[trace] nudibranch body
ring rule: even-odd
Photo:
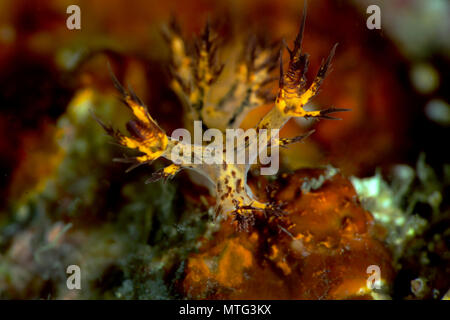
[[[213,161],[204,155],[211,155],[210,145],[198,144],[168,136],[151,116],[142,101],[130,90],[124,89],[113,75],[115,85],[121,93],[125,104],[129,107],[134,115],[134,119],[128,122],[126,127],[131,136],[126,136],[101,122],[102,126],[123,146],[140,151],[142,155],[132,159],[134,166],[149,163],[161,157],[171,160],[172,164],[152,174],[150,181],[171,178],[184,168],[194,170],[207,178],[214,186],[216,197],[216,212],[224,216],[233,215],[241,228],[246,228],[256,212],[275,213],[281,209],[275,204],[261,202],[255,199],[247,183],[247,174],[251,165],[262,151],[277,152],[277,148],[300,141],[311,133],[292,138],[279,138],[271,132],[281,129],[288,120],[293,117],[328,119],[336,119],[328,114],[348,110],[332,108],[318,111],[307,111],[303,108],[317,93],[329,69],[337,45],[332,48],[330,55],[321,66],[312,84],[308,87],[305,74],[308,67],[308,55],[302,52],[302,41],[306,15],[305,7],[299,32],[295,40],[293,50],[286,47],[290,55],[289,65],[287,71],[283,71],[282,49],[279,58],[279,88],[274,107],[262,118],[254,129],[259,134],[259,139],[244,138],[246,133],[242,132],[238,138],[242,142],[236,147],[237,151],[248,155],[245,163],[239,163],[227,157],[226,146],[214,154],[214,161],[219,156],[221,162]],[[188,126],[192,126],[194,120],[202,121],[205,127],[216,128],[220,133],[225,133],[227,128],[237,128],[248,110],[266,103],[271,96],[262,90],[263,86],[271,81],[270,71],[276,66],[276,55],[270,49],[258,47],[253,40],[249,45],[249,53],[243,63],[237,63],[237,71],[231,82],[230,89],[217,101],[213,103],[215,85],[225,67],[217,63],[217,44],[211,35],[208,24],[203,34],[196,44],[196,53],[188,56],[185,44],[175,26],[165,33],[172,52],[172,79],[171,86],[186,108]]]

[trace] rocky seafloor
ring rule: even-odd
[[[181,174],[171,181],[145,184],[147,168],[140,168],[125,175],[122,167],[110,160],[119,150],[99,128],[91,125],[92,118],[88,111],[93,101],[107,112],[115,102],[107,97],[96,97],[88,92],[81,92],[72,102],[66,112],[48,132],[54,143],[41,150],[46,156],[33,155],[24,166],[41,167],[46,174],[31,181],[35,181],[0,217],[0,297],[7,299],[252,299],[337,299],[442,298],[448,289],[450,220],[449,211],[443,209],[443,198],[450,182],[450,168],[445,166],[442,181],[421,156],[415,168],[404,165],[397,166],[389,182],[384,181],[380,173],[368,178],[346,177],[333,167],[282,172],[272,177],[249,177],[249,184],[259,199],[284,204],[282,213],[269,216],[262,214],[255,216],[255,224],[246,231],[239,231],[230,219],[215,220],[213,208],[214,199],[207,190],[192,183],[188,174]],[[66,283],[68,265],[79,265],[81,272],[81,290],[68,290]],[[379,287],[372,290],[367,285],[369,266],[378,266],[380,272]]]

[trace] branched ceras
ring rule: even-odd
[[[223,132],[228,128],[238,128],[240,123],[250,109],[265,104],[270,96],[263,88],[272,80],[271,72],[276,65],[277,55],[272,48],[259,46],[255,40],[249,42],[244,59],[235,64],[236,72],[231,72],[232,76],[218,81],[224,72],[224,65],[218,63],[217,48],[217,37],[213,36],[208,24],[202,35],[197,41],[194,53],[188,54],[187,47],[177,26],[173,25],[164,32],[172,53],[171,71],[172,77],[171,86],[185,107],[185,111],[188,127],[195,120],[201,120],[206,128],[217,128]],[[224,216],[233,215],[233,221],[237,221],[240,229],[245,229],[254,222],[254,213],[272,214],[281,208],[277,204],[261,202],[255,199],[247,183],[247,174],[257,154],[251,155],[247,164],[237,164],[227,161],[223,148],[223,163],[207,163],[203,161],[191,161],[199,154],[205,154],[206,146],[193,144],[169,137],[150,115],[146,107],[131,90],[125,90],[113,75],[114,83],[120,92],[124,102],[134,114],[134,119],[128,122],[126,127],[131,136],[127,136],[99,121],[105,130],[122,145],[142,152],[141,156],[121,160],[127,162],[134,162],[133,166],[149,163],[161,157],[174,161],[172,150],[181,145],[190,151],[182,153],[182,161],[178,161],[154,173],[149,181],[171,178],[182,169],[192,169],[204,176],[213,184],[216,195],[216,212]],[[329,69],[336,45],[332,49],[328,57],[322,64],[312,84],[308,87],[305,75],[308,65],[308,55],[302,52],[302,40],[306,16],[306,5],[299,31],[292,50],[285,45],[290,54],[289,65],[285,73],[283,66],[282,48],[279,57],[280,72],[278,93],[275,99],[275,105],[257,124],[255,131],[281,129],[290,118],[295,117],[327,119],[336,119],[329,114],[349,110],[332,108],[318,111],[307,111],[303,108],[317,93]],[[300,141],[313,132],[293,138],[274,138],[268,134],[266,148],[272,149]],[[259,141],[248,141],[237,148],[249,149]],[[223,85],[229,85],[228,90],[223,90]],[[218,92],[224,93],[217,99]]]

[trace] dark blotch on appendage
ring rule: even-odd
[[[146,137],[145,126],[138,120],[132,120],[128,122],[127,121],[126,127],[127,129],[133,137],[141,141],[145,139]]]
[[[241,189],[242,179],[238,179],[236,182],[236,192],[239,193],[241,192]]]

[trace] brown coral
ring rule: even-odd
[[[385,285],[390,283],[393,276],[390,254],[380,240],[382,232],[375,224],[372,216],[360,206],[351,182],[338,173],[332,176],[325,169],[302,170],[290,175],[285,175],[277,182],[278,190],[272,190],[268,196],[280,203],[284,202],[284,215],[276,215],[268,217],[257,216],[254,228],[248,233],[236,233],[230,223],[224,223],[212,240],[205,241],[199,252],[191,255],[186,263],[185,276],[181,288],[188,298],[203,299],[326,299],[377,298],[381,294],[367,288],[367,281],[371,273],[367,273],[367,268],[371,265],[379,266],[381,273],[381,282]],[[261,178],[252,184],[254,192],[264,198],[263,186],[268,183]]]

